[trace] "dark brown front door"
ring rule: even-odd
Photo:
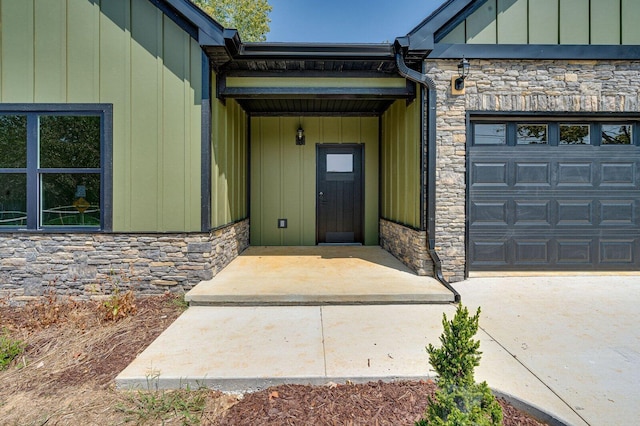
[[[317,243],[364,243],[363,226],[363,145],[357,144],[317,144]]]

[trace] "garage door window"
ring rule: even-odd
[[[507,124],[492,124],[478,123],[473,126],[474,132],[474,145],[506,145],[506,132]]]
[[[590,126],[587,124],[560,124],[559,129],[560,133],[559,145],[586,145],[590,144]]]
[[[517,145],[543,144],[547,144],[548,138],[548,126],[544,124],[517,124]]]
[[[471,139],[474,146],[523,146],[538,147],[546,145],[550,146],[581,147],[579,146],[635,145],[640,146],[640,139],[638,131],[640,121],[615,122],[608,117],[600,121],[596,119],[582,122],[563,122],[561,117],[543,119],[537,117],[519,120],[510,118],[501,123],[487,117],[487,121],[481,118],[477,118],[472,121],[473,134]]]
[[[632,124],[606,124],[602,126],[602,134],[601,145],[630,145],[632,142]]]

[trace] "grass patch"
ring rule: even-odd
[[[192,391],[188,386],[184,389],[174,390],[142,390],[130,393],[125,397],[126,401],[117,406],[117,410],[125,414],[125,421],[140,424],[163,424],[169,420],[176,421],[184,425],[199,425],[203,416],[206,406],[209,389],[201,388]]]
[[[6,328],[3,328],[0,334],[0,371],[1,371],[7,368],[15,358],[22,354],[24,349],[24,343],[21,341],[12,338]]]
[[[187,310],[189,306],[189,301],[188,303],[185,299],[185,295],[183,294],[182,294],[174,296],[171,300],[171,303],[181,311],[183,311]]]

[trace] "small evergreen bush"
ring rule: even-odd
[[[474,379],[474,368],[479,365],[481,354],[479,350],[480,342],[472,338],[477,334],[480,311],[479,307],[475,316],[470,316],[467,308],[459,304],[455,316],[450,322],[443,313],[443,333],[440,337],[441,347],[437,348],[430,344],[426,348],[430,363],[438,375],[438,389],[435,394],[435,398],[429,398],[429,404],[424,418],[416,422],[416,426],[426,426],[430,425],[443,426],[493,426],[502,424],[502,410],[486,382],[476,383]]]

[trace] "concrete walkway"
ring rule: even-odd
[[[498,392],[521,400],[550,414],[550,420],[573,425],[634,425],[640,418],[640,309],[640,276],[565,276],[561,277],[474,278],[455,284],[465,306],[482,306],[479,337],[483,358],[475,374],[478,380],[485,380]],[[205,384],[227,391],[246,391],[283,383],[314,383],[406,378],[416,379],[432,376],[424,348],[429,342],[438,345],[443,311],[450,317],[455,313],[455,305],[421,305],[209,307],[191,307],[116,379],[118,387],[144,386],[155,379],[160,387],[173,387],[188,384]]]

